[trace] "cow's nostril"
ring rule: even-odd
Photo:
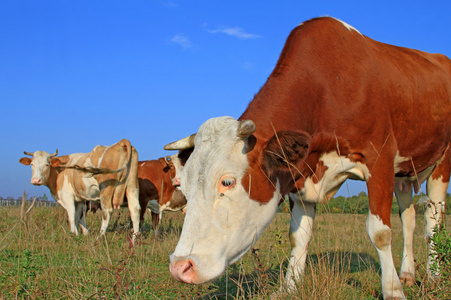
[[[190,284],[196,283],[196,273],[194,269],[194,263],[189,259],[185,260],[174,263],[170,263],[170,272],[175,279],[186,283],[192,283]]]

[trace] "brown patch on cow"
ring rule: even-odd
[[[390,245],[391,239],[391,230],[387,229],[388,230],[381,230],[376,233],[373,238],[373,241],[375,245],[379,250],[383,250]]]
[[[171,177],[174,177],[175,175],[175,170],[172,163],[168,164],[165,159],[165,158],[162,157],[158,159],[158,161],[161,165],[162,166],[162,170],[164,173],[168,173],[172,168],[173,172],[171,172]]]
[[[443,157],[433,172],[431,176],[432,179],[437,180],[442,177],[442,182],[449,182],[450,180],[451,166],[451,148],[449,144],[448,146]]]
[[[164,158],[163,157],[156,160],[140,161],[138,165],[139,191],[139,202],[141,207],[145,208],[150,200],[158,200],[159,205],[164,205],[170,202],[170,207],[174,209],[184,206],[186,203],[186,199],[184,195],[172,185],[172,179],[175,175],[175,168],[168,166]],[[152,222],[155,229],[160,222],[159,215],[152,213]],[[140,220],[140,224],[143,224],[146,209],[141,209]]]
[[[317,183],[323,178],[324,174],[328,168],[328,167],[324,165],[323,161],[319,161],[319,162],[316,166],[314,174],[312,177],[313,183]]]
[[[310,136],[306,132],[298,131],[280,131],[269,139],[264,148],[261,163],[262,167],[270,181],[274,184],[279,180],[280,186],[280,191],[283,196],[290,191],[296,180],[301,175],[299,170],[308,152],[309,144],[311,140]]]
[[[250,199],[258,202],[262,204],[268,203],[272,198],[276,189],[275,185],[271,184],[268,179],[262,170],[258,169],[255,172],[253,168],[250,174],[249,169],[244,175],[241,180],[241,184],[245,190],[249,195]]]
[[[350,161],[357,163],[358,162],[364,164],[365,164],[365,159],[363,155],[359,153],[350,153],[348,157]]]
[[[32,159],[25,157],[22,158],[18,161],[22,164],[26,165],[30,165],[32,160]]]

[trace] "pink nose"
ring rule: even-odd
[[[198,279],[196,273],[194,269],[194,263],[189,259],[183,261],[171,262],[170,265],[170,272],[171,274],[176,280],[181,281],[185,283],[196,284],[198,283]]]
[[[180,185],[180,178],[175,178],[174,181],[173,185],[176,186]]]
[[[32,178],[31,181],[32,184],[37,185],[41,185],[42,183],[42,179],[40,178]]]

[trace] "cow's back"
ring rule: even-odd
[[[240,120],[253,120],[256,125],[255,135],[262,141],[268,140],[277,131],[299,128],[316,137],[319,133],[328,133],[348,143],[353,152],[360,153],[365,157],[371,157],[375,149],[381,149],[384,145],[398,151],[402,157],[411,157],[420,172],[422,166],[428,166],[439,160],[450,141],[451,96],[451,63],[447,57],[381,43],[367,37],[348,25],[332,18],[318,18],[303,23],[293,30],[288,38],[277,65],[265,84],[240,118]]]

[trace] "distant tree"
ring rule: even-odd
[[[48,198],[46,194],[45,193],[42,197],[43,202],[44,201],[48,201]]]

